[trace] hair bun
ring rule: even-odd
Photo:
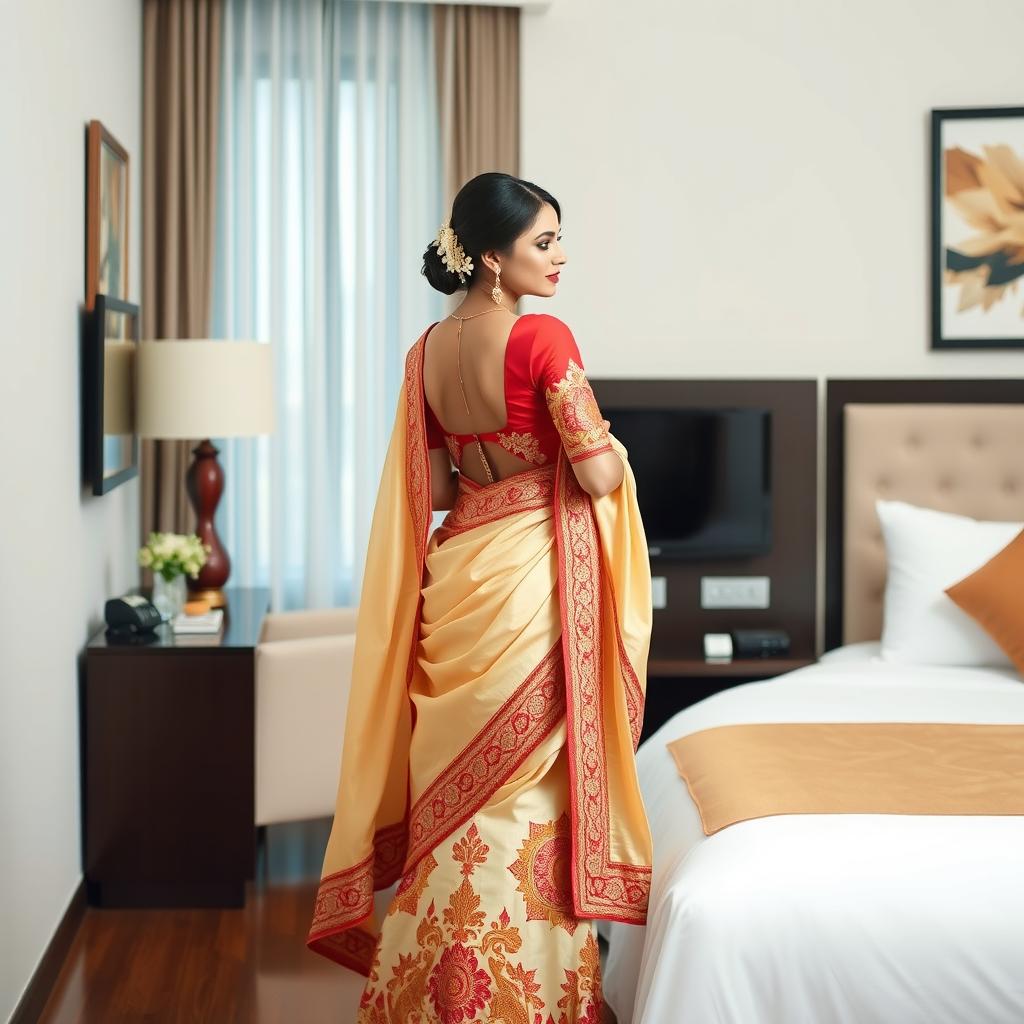
[[[423,264],[420,271],[433,288],[447,295],[453,294],[460,286],[458,275],[450,272],[444,262],[436,238],[426,248],[423,254]]]

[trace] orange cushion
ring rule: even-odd
[[[968,576],[945,589],[945,593],[962,609],[977,621],[1014,662],[1020,672],[1024,674],[1024,529],[987,562]]]

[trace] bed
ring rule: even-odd
[[[842,619],[829,625],[839,641],[814,664],[771,679],[726,689],[679,712],[643,743],[637,753],[639,777],[655,844],[647,926],[601,921],[598,928],[609,944],[603,975],[604,994],[620,1024],[779,1022],[928,1024],[1024,1022],[1024,814],[778,814],[737,821],[709,836],[666,743],[702,730],[745,723],[808,722],[925,722],[1024,725],[1024,679],[1014,666],[893,663],[880,655],[887,561],[874,500],[894,498],[979,518],[1024,520],[1024,467],[1019,456],[1024,410],[1012,404],[850,402],[842,410],[841,502],[835,534],[843,572],[829,582],[840,598],[829,610]]]

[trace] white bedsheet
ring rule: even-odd
[[[841,814],[778,815],[739,822],[705,837],[696,807],[665,746],[671,739],[716,725],[780,721],[932,721],[978,723],[1024,723],[1024,680],[1013,669],[894,665],[877,658],[877,642],[836,649],[818,663],[766,681],[745,684],[717,693],[678,713],[642,744],[637,755],[640,782],[655,842],[648,924],[644,927],[601,921],[598,926],[610,943],[603,979],[604,994],[621,1024],[874,1024],[1021,1024],[1024,1020],[1024,816]]]

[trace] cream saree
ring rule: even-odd
[[[456,504],[429,538],[431,491],[424,419],[422,372],[424,333],[407,354],[404,382],[374,511],[362,590],[336,809],[307,943],[311,949],[367,976],[359,1021],[413,1022],[495,1020],[526,1024],[598,1020],[602,1001],[594,918],[645,924],[651,873],[651,837],[637,782],[634,757],[642,723],[651,619],[649,555],[625,448],[613,436],[610,441],[626,465],[621,486],[597,500],[581,489],[563,449],[557,461],[483,486],[460,474]],[[373,893],[401,880],[382,922],[375,913]]]

